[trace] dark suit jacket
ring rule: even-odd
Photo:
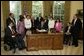
[[[36,22],[36,27],[37,29],[41,29],[41,21],[43,20],[42,16],[39,21],[39,17],[37,17]]]
[[[81,31],[82,27],[82,23],[80,19],[78,17],[75,23],[75,26],[74,24],[74,20],[73,18],[72,25],[72,29],[73,27],[72,32],[75,33],[79,33]]]
[[[43,26],[43,29],[48,30],[48,21],[47,19]]]
[[[5,32],[4,40],[5,44],[7,42],[12,42],[12,33],[9,27],[6,27]]]
[[[31,30],[35,30],[36,28],[36,20],[34,20],[34,22],[31,20],[32,25]]]
[[[9,24],[9,22],[12,22],[14,24],[14,28],[16,31],[16,25],[15,18],[13,18],[14,22],[10,19],[10,18],[9,16],[6,21],[6,25],[7,24],[6,26],[10,25]]]

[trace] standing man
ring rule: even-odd
[[[72,31],[73,41],[72,45],[75,45],[76,48],[78,45],[78,37],[80,36],[78,36],[82,28],[82,23],[80,19],[78,14],[75,14],[74,19],[72,21]]]
[[[41,29],[41,21],[43,20],[43,16],[42,18],[41,13],[39,13],[39,15],[36,19],[36,29]]]
[[[15,20],[14,15],[13,13],[10,13],[8,19],[7,17],[6,23],[7,25],[5,26],[8,26],[10,21],[13,23],[15,31],[16,29],[16,24]]]

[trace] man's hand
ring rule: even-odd
[[[16,35],[11,36],[14,38],[15,36]]]
[[[16,33],[12,35],[13,38],[19,34],[17,33]]]
[[[67,35],[68,35],[72,34],[69,32],[64,33]]]

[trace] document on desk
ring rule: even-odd
[[[36,31],[40,32],[47,32],[47,30],[43,29],[39,30]]]
[[[26,33],[27,35],[31,35],[31,31],[27,31]]]

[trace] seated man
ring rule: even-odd
[[[69,44],[70,46],[71,38],[71,33],[72,29],[71,31],[72,27],[71,29],[71,23],[68,23],[68,25],[64,30],[64,44]]]
[[[22,39],[21,39],[19,34],[15,31],[13,27],[13,23],[10,21],[7,27],[6,27],[4,40],[4,44],[6,44],[11,43],[9,44],[10,48],[10,49],[14,49],[14,52],[15,54],[16,46],[20,49],[23,48],[22,45],[23,44],[24,44]]]
[[[4,40],[4,44],[9,44],[10,48],[10,49],[14,49],[14,53],[16,48],[15,46],[17,42],[17,38],[15,36],[16,34],[14,30],[12,30],[13,25],[14,24],[10,21],[8,25],[5,30],[5,35]]]

